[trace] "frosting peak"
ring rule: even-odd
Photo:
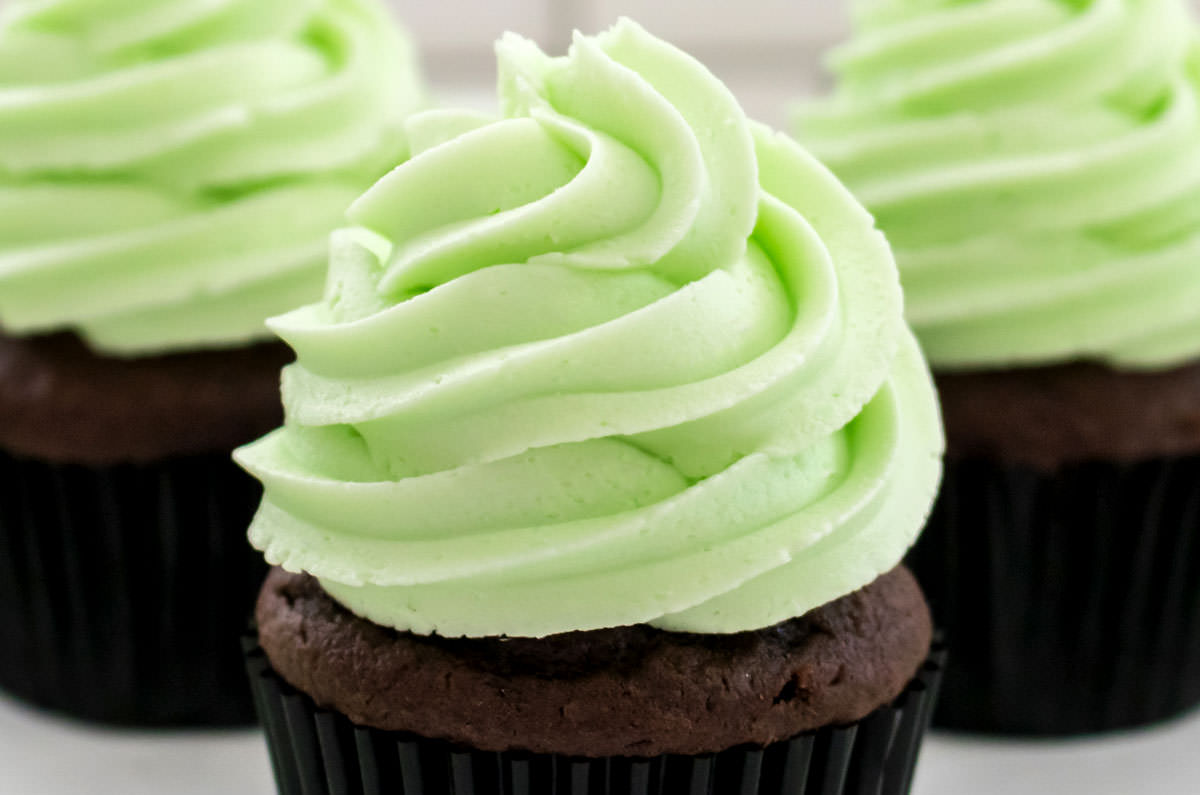
[[[319,296],[327,236],[355,196],[405,153],[400,122],[421,100],[410,47],[377,0],[156,0],[147,3],[122,0],[16,0],[0,13],[0,326],[13,333],[31,334],[69,328],[79,331],[92,346],[110,354],[133,355],[177,348],[230,345],[265,336],[264,318]]]
[[[935,398],[921,357],[903,321],[897,275],[886,242],[840,184],[793,142],[749,121],[728,91],[696,61],[627,21],[597,38],[577,36],[568,56],[554,59],[513,35],[498,44],[503,119],[437,110],[409,120],[414,155],[359,199],[349,211],[355,226],[336,235],[325,300],[271,321],[299,358],[283,375],[286,427],[237,453],[240,462],[265,483],[266,496],[250,536],[271,562],[316,575],[333,598],[374,622],[426,634],[535,636],[644,622],[695,632],[733,632],[776,624],[853,591],[896,565],[919,531],[938,482],[941,441]]]

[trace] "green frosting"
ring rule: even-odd
[[[864,0],[857,5],[857,36],[830,59],[839,83],[834,97],[801,108],[799,115],[800,138],[851,187],[873,213],[895,247],[907,299],[908,318],[936,368],[989,367],[1094,359],[1129,368],[1168,367],[1200,356],[1200,59],[1192,47],[1195,34],[1185,0]]]
[[[340,225],[348,204],[405,153],[401,121],[422,100],[411,48],[378,0],[12,0],[0,15],[0,327],[24,335],[72,328],[106,354],[136,355],[178,348],[234,345],[268,335],[263,319],[320,297],[329,232]]]
[[[726,88],[697,62],[625,20],[603,36],[577,37],[567,58],[551,58],[512,34],[498,44],[503,119],[493,121],[443,110],[415,116],[409,126],[415,154],[354,204],[349,217],[359,226],[336,235],[326,299],[270,322],[299,355],[283,376],[286,426],[236,454],[267,491],[249,536],[271,563],[317,576],[331,595],[362,617],[398,629],[455,636],[532,636],[642,623],[685,632],[726,633],[773,625],[854,591],[898,564],[924,522],[938,483],[943,437],[928,370],[904,321],[896,265],[870,217],[832,175],[789,139],[750,123]]]

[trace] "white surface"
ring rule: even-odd
[[[143,733],[103,731],[38,714],[0,696],[0,795],[269,795],[274,792],[262,737],[255,731],[187,733],[163,732]]]
[[[45,717],[0,698],[0,795],[271,795],[273,791],[263,740],[256,732],[178,733],[109,733]],[[914,795],[1191,795],[1200,792],[1200,716],[1155,730],[1085,741],[1026,743],[985,741],[936,735],[926,743]]]

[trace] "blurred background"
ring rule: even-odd
[[[594,34],[624,15],[634,18],[653,33],[693,53],[731,87],[751,116],[775,125],[782,124],[786,103],[801,94],[813,92],[821,85],[820,50],[843,37],[848,25],[847,3],[826,0],[555,0],[390,0],[421,46],[427,75],[443,98],[474,103],[493,102],[489,91],[494,74],[493,41],[507,29],[537,40],[550,54],[562,54],[574,28]]]

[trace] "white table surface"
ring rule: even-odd
[[[44,716],[0,697],[0,795],[272,795],[273,789],[263,742],[257,732],[155,733],[106,732]],[[1200,715],[1157,729],[1084,741],[1027,743],[986,741],[937,734],[926,743],[913,795],[1183,795],[1200,794]]]

